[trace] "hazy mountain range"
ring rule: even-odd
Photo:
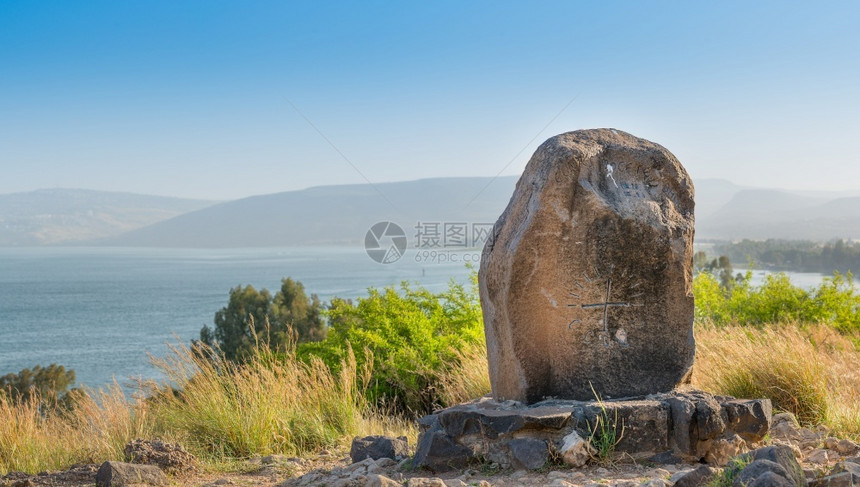
[[[493,180],[489,178],[440,178],[390,183],[311,187],[307,189],[246,198],[216,205],[105,240],[106,245],[124,245],[198,247],[220,246],[228,247],[337,244],[362,243],[369,228],[379,221],[392,221],[400,225],[410,239],[419,223],[494,223],[505,207],[514,189],[516,178],[509,176]]]
[[[391,221],[400,224],[412,243],[418,224],[451,223],[493,223],[509,202],[517,177],[508,176],[497,178],[437,178],[393,183],[323,186],[221,202],[204,201],[131,194],[65,189],[41,190],[24,193],[0,195],[0,246],[51,245],[93,245],[183,247],[232,247],[361,244],[369,227],[380,221]],[[860,237],[860,191],[831,193],[743,187],[724,180],[704,179],[696,181],[696,238],[720,240],[777,238],[823,240]]]
[[[75,189],[44,189],[30,192],[0,195],[0,246],[54,245],[88,241],[117,235],[207,207],[215,202],[125,193],[95,191]]]
[[[838,238],[849,239],[860,238],[860,191],[827,192],[813,191],[793,191],[776,189],[746,188],[719,180],[703,180],[696,183],[696,239],[735,240],[746,238],[758,240],[773,238],[824,241]]]

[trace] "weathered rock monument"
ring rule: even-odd
[[[743,400],[674,388],[690,379],[694,357],[692,274],[694,219],[693,184],[679,161],[661,146],[612,128],[563,133],[544,142],[530,160],[509,204],[497,222],[483,253],[479,278],[493,396],[448,408],[419,420],[422,430],[413,465],[438,470],[457,468],[479,459],[514,468],[541,468],[552,456],[578,468],[590,459],[598,425],[614,432],[616,450],[630,458],[662,463],[707,461],[718,465],[766,437],[772,416],[770,400]]]
[[[689,376],[694,359],[692,269],[694,221],[693,183],[678,160],[662,146],[617,130],[599,129],[570,132],[549,139],[537,149],[518,183],[510,203],[495,225],[493,237],[484,248],[479,276],[493,394],[497,400],[514,400],[533,403],[545,398],[580,399],[627,397],[671,390]]]

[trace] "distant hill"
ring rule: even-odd
[[[850,239],[860,237],[860,197],[826,198],[820,192],[811,197],[806,193],[767,189],[744,189],[736,193],[729,202],[710,216],[697,217],[696,238],[703,239],[736,240],[744,238],[755,239],[798,239],[824,241],[839,238]]]
[[[418,223],[483,223],[492,224],[506,207],[518,178],[508,176],[497,178],[439,178],[400,182],[312,187],[308,189],[256,196],[222,203],[138,195],[77,190],[46,190],[0,196],[0,246],[62,244],[169,247],[234,247],[324,245],[361,245],[368,229],[378,221],[392,221],[403,227],[411,247],[415,244]],[[825,193],[742,187],[725,180],[703,179],[696,181],[696,239],[704,240],[764,239],[768,238],[824,240],[860,237],[860,192]]]
[[[18,246],[71,244],[114,236],[208,206],[214,202],[123,193],[70,189],[45,189],[29,192],[0,195],[0,246]]]
[[[507,204],[512,194],[517,178],[512,176],[496,178],[439,178],[393,183],[327,186],[314,187],[303,190],[256,196],[219,204],[102,241],[106,245],[177,247],[225,247],[362,244],[369,227],[380,221],[392,221],[403,227],[411,247],[417,233],[415,226],[421,223],[494,223]]]
[[[703,218],[708,218],[729,203],[736,194],[746,188],[737,185],[727,180],[719,179],[702,179],[700,180],[694,180],[695,192],[695,211],[697,220]]]
[[[225,247],[315,245],[361,245],[368,229],[378,221],[392,221],[404,228],[411,247],[417,239],[415,225],[421,222],[456,223],[493,223],[507,206],[518,177],[509,176],[500,178],[440,178],[388,183],[313,187],[308,189],[252,197],[219,204],[186,214],[100,242],[107,245],[192,247]],[[719,179],[696,180],[696,238],[717,240],[780,238],[822,240],[860,236],[860,197],[827,198],[827,193],[807,193],[782,190],[744,187]]]

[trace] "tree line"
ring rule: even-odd
[[[728,257],[735,262],[750,262],[757,268],[809,272],[818,272],[831,275],[835,270],[842,273],[860,271],[860,242],[845,241],[841,239],[825,243],[771,239],[759,241],[745,239],[739,242],[723,243],[715,245],[714,252]]]

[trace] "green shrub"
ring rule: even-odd
[[[810,307],[809,315],[811,320],[830,324],[844,333],[855,333],[860,332],[860,297],[851,272],[842,274],[835,272],[833,278],[825,278],[820,286],[815,289],[812,297],[814,305]]]
[[[317,341],[324,338],[326,329],[322,316],[323,306],[316,294],[307,295],[302,283],[285,277],[282,281],[281,289],[273,295],[266,289],[257,290],[251,285],[241,286],[231,289],[228,304],[216,313],[214,319],[214,329],[205,325],[200,331],[200,341],[208,347],[216,348],[229,360],[244,360],[254,353],[260,341],[275,350],[283,349],[296,339],[300,342],[307,341]]]
[[[82,392],[78,389],[69,389],[75,382],[75,370],[67,369],[61,365],[51,364],[45,368],[38,365],[30,369],[24,369],[16,374],[12,373],[0,376],[0,394],[5,394],[12,403],[24,403],[35,399],[44,406],[57,406],[68,407]]]
[[[446,395],[440,392],[450,369],[459,367],[462,360],[484,341],[482,318],[477,291],[477,280],[474,274],[470,288],[451,281],[446,291],[436,294],[422,288],[413,288],[403,282],[399,291],[392,287],[369,289],[368,296],[352,300],[334,299],[327,313],[330,321],[330,327],[327,338],[323,342],[300,344],[298,353],[307,360],[314,356],[319,357],[335,371],[352,346],[360,363],[372,357],[372,375],[367,389],[368,399],[375,405],[407,415],[430,413],[435,407],[447,405]]]
[[[860,331],[860,295],[850,273],[844,275],[837,272],[831,277],[825,277],[820,285],[810,290],[793,285],[785,273],[768,274],[761,285],[755,286],[751,284],[752,273],[748,271],[743,278],[727,289],[711,273],[703,272],[695,277],[693,286],[696,305],[695,317],[698,322],[723,326],[731,324],[756,325],[771,323],[797,323],[803,325],[822,323],[835,327],[844,333],[855,333]]]

